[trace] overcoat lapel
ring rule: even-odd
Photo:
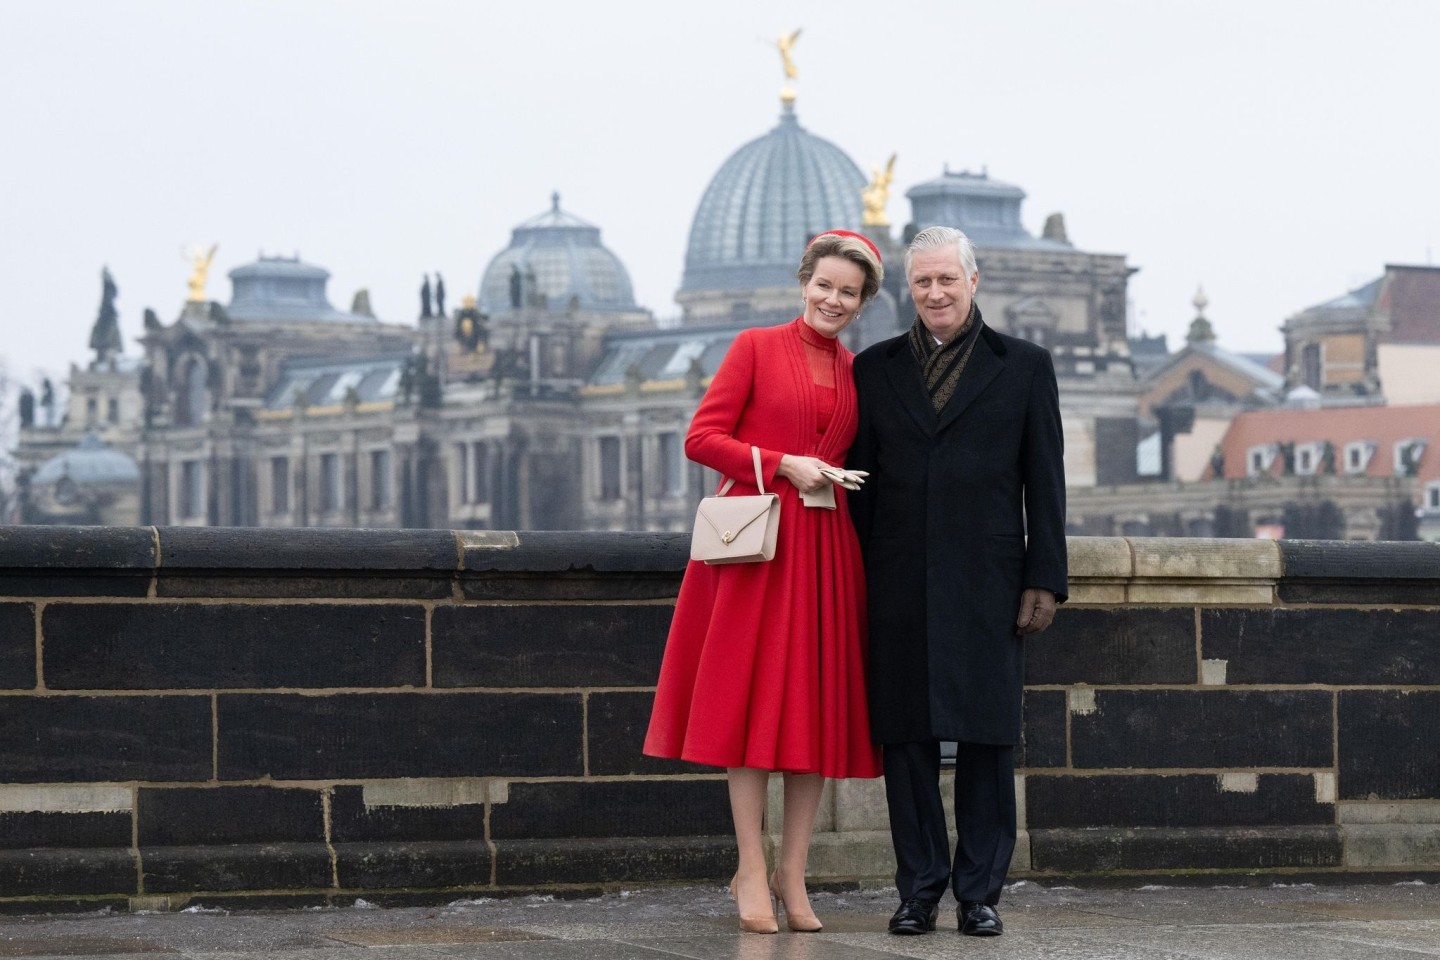
[[[885,367],[890,384],[901,404],[927,437],[933,437],[937,429],[937,422],[933,406],[923,386],[919,365],[912,353],[907,338],[902,335],[889,351]]]
[[[938,432],[946,430],[1001,372],[1005,365],[1004,359],[995,353],[985,335],[987,331],[982,328],[966,368],[959,377],[955,392],[940,413],[934,429]],[[933,409],[926,398],[926,409]]]

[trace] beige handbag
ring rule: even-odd
[[[727,479],[717,495],[702,499],[697,510],[691,545],[691,559],[713,564],[770,561],[775,553],[781,504],[778,495],[764,491],[759,447],[751,446],[759,495],[725,497],[734,484],[734,478]]]

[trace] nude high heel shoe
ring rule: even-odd
[[[813,912],[807,914],[797,913],[791,910],[784,897],[777,882],[778,872],[770,877],[770,889],[785,911],[786,922],[789,929],[794,932],[819,932],[823,930],[823,924]]]
[[[761,934],[778,934],[779,926],[773,912],[773,900],[770,915],[748,916],[741,914],[739,918],[739,928],[741,932]],[[738,895],[736,889],[737,874],[732,880],[729,886],[729,892],[738,905]]]

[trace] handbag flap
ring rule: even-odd
[[[755,496],[727,497],[709,497],[702,500],[697,512],[712,528],[723,543],[730,543],[755,520],[765,516],[777,498],[774,493]]]

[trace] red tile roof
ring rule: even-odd
[[[1312,409],[1278,409],[1240,413],[1232,422],[1221,443],[1225,478],[1245,478],[1248,474],[1248,451],[1268,444],[1293,443],[1299,446],[1307,443],[1329,441],[1335,449],[1337,475],[1346,473],[1344,459],[1346,444],[1357,441],[1371,441],[1377,445],[1364,474],[1373,477],[1395,476],[1395,444],[1412,438],[1429,441],[1420,460],[1418,478],[1422,481],[1440,479],[1440,405],[1416,405],[1411,406],[1373,406]],[[1278,455],[1269,472],[1276,475],[1283,473],[1283,463]]]

